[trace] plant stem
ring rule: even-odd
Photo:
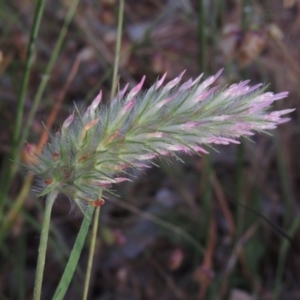
[[[290,244],[288,240],[284,239],[281,246],[279,254],[279,257],[276,270],[275,282],[274,287],[273,298],[274,300],[278,300],[279,298],[281,289],[283,285],[281,282],[283,280],[284,270],[285,265],[288,252]],[[293,223],[288,233],[288,234],[292,239],[300,226],[300,217],[297,217],[293,222]]]
[[[6,157],[4,158],[0,173],[1,176],[0,193],[2,196],[0,202],[0,219],[4,218],[3,217],[4,202],[6,201],[6,197],[10,182],[16,169],[16,165],[11,165],[9,158],[14,161],[19,161],[18,145],[20,138],[22,127],[22,123],[24,112],[25,98],[30,75],[31,68],[33,64],[34,58],[34,52],[36,44],[38,34],[44,10],[46,0],[39,0],[36,7],[35,12],[32,29],[31,30],[29,43],[27,51],[26,60],[25,70],[21,85],[21,87],[18,98],[17,110],[12,141],[12,146],[11,157]],[[1,206],[1,200],[3,201]]]
[[[18,106],[16,120],[13,137],[13,159],[15,159],[16,151],[20,136],[22,127],[23,112],[24,108],[26,92],[30,74],[31,68],[33,64],[34,58],[34,52],[37,38],[43,13],[46,0],[38,0],[37,5],[36,11],[34,18],[33,26],[31,31],[30,40],[27,52],[27,57],[25,69],[25,74],[24,74],[20,92],[18,102]]]
[[[35,283],[34,294],[33,300],[39,300],[41,297],[41,292],[43,277],[44,268],[48,237],[49,233],[49,229],[51,213],[53,204],[58,194],[58,192],[56,191],[52,191],[48,196],[46,201],[45,212],[42,227],[40,242],[39,246],[39,250],[37,266]]]
[[[118,28],[117,33],[116,50],[114,66],[113,76],[111,94],[111,100],[114,97],[117,84],[117,77],[119,64],[120,54],[121,43],[122,29],[123,24],[124,4],[124,0],[121,0],[120,2],[118,18]]]
[[[36,94],[33,101],[31,109],[27,118],[27,122],[24,126],[22,137],[20,143],[19,150],[21,150],[24,144],[24,141],[27,140],[28,134],[36,112],[39,105],[48,82],[49,81],[51,72],[59,54],[61,50],[62,46],[65,41],[69,26],[72,20],[79,2],[79,0],[75,0],[77,1],[72,1],[65,16],[63,25],[57,40],[53,49],[51,52],[51,56],[49,61],[41,78],[41,81]]]
[[[201,72],[205,72],[206,68],[206,63],[205,65],[206,57],[206,43],[205,24],[205,13],[204,8],[205,10],[204,2],[203,0],[199,0],[199,13],[198,17],[197,34],[198,42],[199,48],[198,46],[199,51],[198,58],[199,68]]]
[[[89,206],[84,217],[81,227],[79,231],[68,261],[61,279],[57,287],[54,295],[52,300],[63,300],[72,279],[75,271],[77,267],[81,252],[84,245],[85,241],[94,211],[94,207]]]
[[[96,243],[100,212],[100,207],[97,207],[95,213],[93,222],[93,226],[91,240],[89,255],[85,281],[84,288],[83,296],[83,300],[87,299],[90,282],[91,273],[92,269],[92,265],[94,256]],[[121,43],[122,31],[123,22],[124,8],[124,0],[121,0],[119,5],[118,24],[117,36],[116,45],[116,49],[112,81],[111,98],[112,99],[115,93],[116,88],[117,84],[117,78],[120,56]],[[101,198],[102,190],[99,195],[99,198]]]
[[[90,282],[91,273],[93,261],[95,250],[96,243],[97,237],[97,233],[99,221],[100,211],[101,207],[97,207],[95,211],[95,215],[94,216],[92,233],[91,240],[89,255],[85,281],[84,287],[83,300],[85,300],[87,299]]]

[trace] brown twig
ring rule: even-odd
[[[205,252],[202,265],[198,267],[196,271],[194,276],[195,278],[200,284],[199,300],[203,300],[207,298],[206,297],[207,290],[209,286],[214,278],[213,265],[213,257],[215,252],[216,242],[217,227],[214,213],[212,210],[209,232],[209,238],[206,251]]]
[[[258,228],[258,223],[254,223],[254,224],[250,226],[246,232],[244,234],[237,242],[229,259],[223,275],[223,281],[220,290],[221,299],[223,299],[224,298],[228,288],[228,283],[229,277],[232,272],[233,271],[237,261],[240,254],[243,250],[243,248],[245,245],[255,233]]]
[[[235,225],[233,216],[229,208],[228,203],[225,198],[225,195],[221,185],[214,172],[213,172],[211,176],[211,181],[217,198],[224,216],[227,222],[228,226],[228,227],[231,237],[233,237],[235,233]]]

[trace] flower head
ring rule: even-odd
[[[249,81],[244,81],[225,88],[211,87],[219,76],[220,72],[200,83],[201,75],[195,81],[191,79],[180,85],[182,74],[163,86],[165,75],[159,80],[146,92],[142,92],[142,88],[145,78],[126,95],[127,87],[121,91],[118,96],[106,105],[99,106],[102,96],[101,92],[83,114],[73,112],[64,122],[60,131],[51,137],[50,141],[43,150],[38,162],[30,167],[41,179],[41,196],[55,190],[73,199],[80,209],[84,212],[88,204],[98,203],[99,189],[109,190],[111,184],[127,180],[126,169],[131,168],[140,168],[146,166],[140,161],[153,159],[158,156],[172,155],[175,151],[182,151],[186,153],[192,153],[196,152],[207,153],[203,146],[207,144],[220,144],[239,143],[240,136],[251,136],[256,132],[274,128],[279,124],[286,122],[290,118],[280,118],[294,109],[288,109],[269,113],[268,108],[273,102],[287,97],[287,92],[276,94],[264,91],[260,84],[252,87],[248,85]]]

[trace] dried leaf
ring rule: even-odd
[[[249,294],[244,291],[236,289],[234,289],[231,291],[230,298],[228,299],[233,300],[254,300],[254,297],[253,296]]]
[[[283,0],[283,7],[286,8],[290,8],[296,4],[296,0]]]
[[[181,248],[177,248],[171,253],[169,263],[169,268],[173,271],[177,270],[181,265],[184,258],[184,254]]]
[[[257,58],[264,49],[266,45],[266,35],[264,32],[260,31],[248,31],[245,35],[239,48],[238,53],[238,60],[241,67],[244,67],[248,65]]]

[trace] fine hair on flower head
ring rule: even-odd
[[[194,80],[190,79],[180,85],[184,72],[174,79],[163,85],[166,73],[146,91],[142,91],[145,77],[133,88],[127,94],[128,85],[118,93],[116,97],[101,106],[102,92],[92,102],[90,106],[82,113],[75,107],[74,111],[64,122],[59,132],[51,136],[49,142],[45,147],[35,163],[28,167],[39,177],[40,197],[54,191],[64,194],[75,202],[80,210],[84,213],[88,205],[98,206],[102,203],[98,196],[100,190],[110,191],[110,185],[128,180],[130,180],[126,171],[130,167],[140,169],[146,166],[144,161],[153,159],[157,157],[174,155],[179,151],[187,153],[208,153],[206,146],[210,147],[216,144],[240,143],[239,139],[244,136],[250,136],[257,132],[262,132],[275,128],[280,124],[291,120],[280,116],[293,112],[294,108],[277,111],[269,112],[269,108],[273,102],[287,97],[288,92],[276,93],[266,92],[261,83],[251,87],[248,80],[233,84],[228,87],[211,87],[221,73],[222,70],[202,81],[203,74]]]

